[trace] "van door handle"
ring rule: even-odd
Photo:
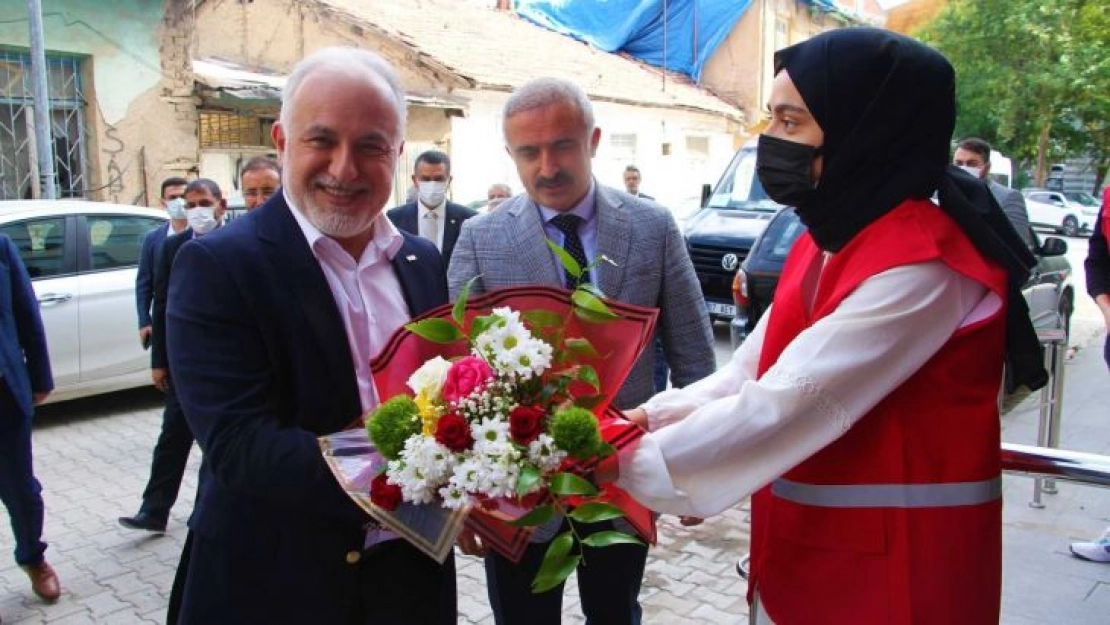
[[[69,301],[74,296],[69,293],[46,293],[38,298],[38,302],[44,306],[54,306]]]

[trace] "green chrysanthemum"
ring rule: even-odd
[[[367,422],[366,427],[371,440],[386,459],[393,460],[399,457],[407,439],[421,432],[422,423],[417,405],[412,396],[400,395],[386,401],[373,411]]]
[[[589,458],[596,454],[602,443],[598,421],[595,415],[590,411],[580,407],[571,407],[555,413],[552,418],[549,428],[550,434],[558,447],[565,451],[572,457],[580,459]]]

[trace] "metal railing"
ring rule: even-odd
[[[1008,443],[1003,443],[1001,451],[1002,467],[1006,473],[1027,475],[1035,478],[1058,479],[1082,484],[1106,487],[1110,487],[1110,456],[1050,448]]]

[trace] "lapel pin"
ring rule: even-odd
[[[412,254],[410,254],[406,256],[406,260],[409,262],[413,262],[417,260],[417,259],[416,255]]]

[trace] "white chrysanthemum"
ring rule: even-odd
[[[433,501],[436,489],[448,479],[455,465],[458,461],[456,455],[431,437],[415,436],[407,440],[398,460],[392,461],[389,466],[390,481],[401,487],[404,500],[416,503],[429,503]]]
[[[472,497],[452,479],[449,483],[439,489],[438,493],[442,501],[443,507],[451,509],[460,509],[470,504]]]
[[[407,464],[399,459],[388,462],[388,482],[401,488],[402,496],[405,501],[419,504],[432,503],[435,499],[435,487],[426,480],[421,472],[415,467]]]
[[[545,433],[542,433],[528,445],[528,460],[539,467],[542,473],[547,474],[555,471],[567,457],[567,452],[557,448],[552,437]]]
[[[493,497],[512,496],[515,492],[516,485],[520,472],[521,452],[506,438],[505,440],[488,442],[481,446],[476,445],[474,451],[479,468],[477,474],[478,492]]]
[[[430,400],[438,400],[452,362],[438,356],[426,362],[416,371],[410,377],[407,382],[408,387],[417,395],[423,394]]]
[[[471,434],[475,441],[475,450],[479,451],[490,445],[509,443],[509,425],[506,420],[498,417],[491,417],[489,418],[482,418],[480,422],[471,424]]]
[[[471,493],[475,493],[479,492],[480,478],[483,468],[478,457],[471,455],[457,465],[455,467],[450,481],[455,484],[460,488]]]
[[[510,350],[496,354],[495,368],[504,373],[525,380],[540,375],[550,367],[553,353],[553,347],[544,341],[529,337]]]

